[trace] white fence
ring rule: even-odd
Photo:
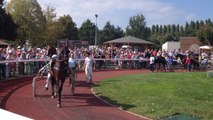
[[[6,61],[0,61],[0,79],[7,79],[11,77],[25,75],[32,75],[37,74],[38,70],[49,62],[49,59],[34,59],[32,60],[24,60]],[[142,60],[134,59],[95,59],[96,63],[96,70],[116,69],[135,69],[146,68],[148,67],[149,59],[140,59]],[[78,66],[78,70],[83,70],[84,59],[79,59],[78,61],[79,65]]]

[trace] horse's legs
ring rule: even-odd
[[[54,89],[55,80],[52,80],[53,78],[50,79],[51,83],[52,93],[52,98],[54,98],[54,92],[55,94]]]
[[[162,71],[166,72],[166,64],[162,63]]]
[[[59,84],[58,88],[57,93],[58,91],[58,96],[57,107],[59,107],[60,109],[61,105],[61,95],[63,87],[64,80],[60,80],[59,82],[58,80],[58,86]]]
[[[159,70],[159,65],[160,64],[156,63],[156,67],[157,73]]]
[[[160,69],[160,66],[158,62],[157,67],[157,73]]]

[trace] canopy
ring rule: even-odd
[[[10,44],[6,42],[4,41],[6,40],[0,39],[0,47],[5,47],[9,45],[10,45]]]
[[[203,49],[209,50],[213,48],[210,46],[201,46],[198,48]]]
[[[106,44],[123,44],[127,45],[132,44],[145,44],[154,45],[154,43],[141,39],[131,36],[128,36],[124,37],[116,39],[109,41],[103,43]]]

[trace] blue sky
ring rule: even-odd
[[[159,25],[176,24],[185,25],[186,21],[190,22],[192,19],[193,21],[200,20],[205,20],[209,18],[213,21],[213,0],[37,0],[39,4],[43,7],[46,5],[52,5],[56,10],[57,16],[70,15],[73,19],[73,21],[77,24],[77,28],[81,26],[82,22],[88,19],[95,23],[95,14],[98,14],[98,26],[101,30],[108,20],[113,25],[118,26],[124,29],[128,26],[129,18],[138,14],[143,14],[146,18],[147,26],[151,27],[152,25],[159,24]],[[5,1],[11,1],[7,0]]]

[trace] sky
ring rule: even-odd
[[[111,25],[118,26],[125,30],[129,23],[129,18],[138,14],[141,14],[145,16],[147,25],[149,27],[156,24],[161,25],[176,24],[183,25],[187,22],[201,20],[205,20],[210,18],[213,22],[213,0],[37,0],[41,7],[44,9],[46,5],[50,5],[56,9],[57,17],[65,15],[70,15],[75,23],[76,23],[78,28],[80,27],[83,22],[89,19],[94,23],[96,23],[96,19],[95,14],[98,14],[97,21],[97,25],[99,29],[102,29],[106,23],[106,22],[110,21]],[[11,0],[4,0],[8,2]]]

